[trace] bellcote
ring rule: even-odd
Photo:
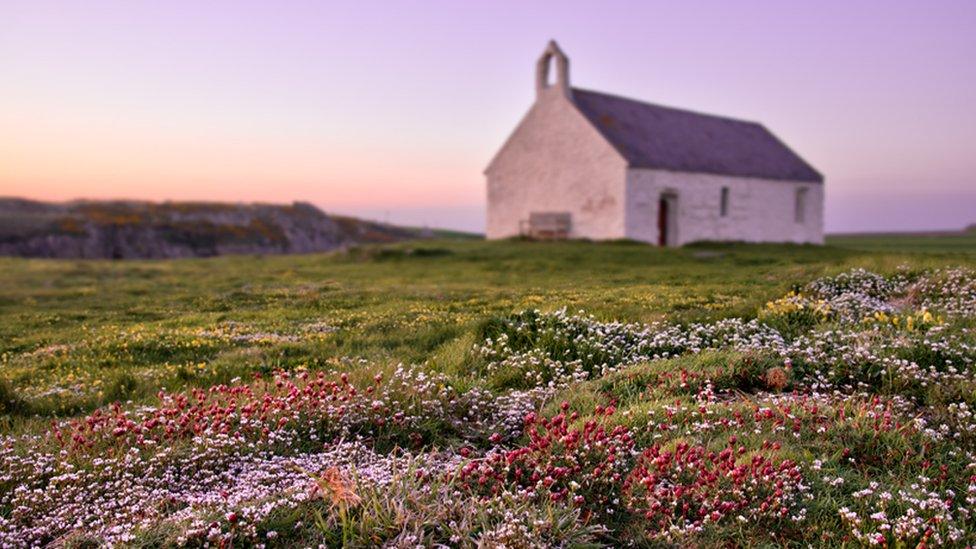
[[[543,95],[557,90],[567,98],[571,98],[571,92],[569,78],[569,59],[554,40],[551,40],[537,62],[536,71],[536,96],[538,101]],[[552,61],[555,61],[555,82],[550,81]]]

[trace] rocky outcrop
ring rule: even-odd
[[[311,204],[297,202],[290,205],[169,202],[160,203],[125,201],[79,201],[63,203],[49,203],[17,199],[0,199],[0,255],[59,258],[170,258],[241,254],[303,253],[328,251],[359,243],[395,241],[419,237],[419,231],[345,217],[328,215]]]

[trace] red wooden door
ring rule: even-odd
[[[668,201],[663,197],[659,200],[658,217],[658,229],[659,233],[658,244],[663,247],[667,245],[668,208]]]

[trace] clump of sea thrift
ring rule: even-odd
[[[550,418],[543,418],[532,412],[525,417],[525,429],[528,439],[527,444],[509,449],[495,449],[482,458],[470,461],[461,467],[458,477],[469,487],[479,493],[493,495],[506,491],[514,491],[527,500],[540,500],[558,502],[569,502],[592,513],[604,516],[615,512],[619,502],[619,492],[624,478],[632,465],[634,440],[628,429],[620,425],[609,428],[602,423],[616,412],[613,406],[596,408],[592,417],[578,426],[572,425],[580,418],[576,412],[568,413],[568,403],[564,403],[562,413]]]
[[[791,460],[776,460],[774,452],[779,449],[779,443],[764,443],[758,452],[748,452],[732,435],[726,448],[716,451],[680,442],[671,450],[655,446],[643,450],[637,465],[624,484],[625,502],[631,511],[643,517],[650,537],[670,540],[699,531],[705,526],[726,522],[758,524],[768,527],[781,520],[802,521],[805,515],[802,505],[809,488],[805,485],[802,468]]]

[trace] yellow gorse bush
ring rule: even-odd
[[[875,312],[873,315],[865,317],[863,322],[868,324],[889,325],[897,329],[911,332],[916,330],[925,329],[944,324],[944,318],[940,315],[933,315],[928,309],[923,308],[919,310],[902,314],[889,314],[882,311]]]
[[[791,314],[804,313],[815,315],[820,320],[826,320],[831,315],[831,308],[823,299],[813,300],[796,291],[791,291],[784,296],[776,300],[767,302],[764,308],[760,310],[759,315],[761,319],[766,318],[793,315]]]

